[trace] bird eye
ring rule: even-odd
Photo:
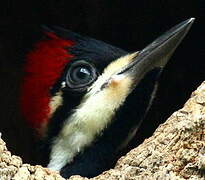
[[[74,68],[73,69],[70,75],[71,79],[73,83],[85,83],[89,82],[92,78],[92,74],[91,76],[92,73],[88,67],[80,66]]]
[[[86,86],[90,84],[96,79],[97,75],[97,73],[95,67],[91,64],[85,61],[81,60],[82,61],[77,61],[72,63],[67,72],[66,77],[66,84],[71,88],[81,88]]]

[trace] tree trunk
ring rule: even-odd
[[[153,135],[136,148],[132,150],[125,156],[119,159],[114,169],[107,171],[92,179],[101,180],[114,180],[120,179],[124,180],[129,179],[135,180],[136,179],[144,179],[148,180],[159,179],[165,180],[172,179],[198,179],[196,180],[205,179],[205,82],[200,86],[196,91],[192,93],[191,97],[186,103],[184,107],[171,115],[166,122],[158,127]],[[0,140],[0,180],[7,180],[13,178],[13,180],[28,180],[26,179],[37,180],[64,180],[58,173],[39,166],[32,166],[27,164],[23,164],[21,158],[11,154],[7,149],[3,140]],[[69,179],[75,180],[86,179],[79,176],[74,176]]]

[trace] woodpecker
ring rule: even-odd
[[[190,18],[172,28],[142,50],[130,53],[101,41],[89,37],[83,36],[60,27],[44,27],[44,38],[35,44],[33,50],[26,55],[25,71],[25,75],[23,79],[20,98],[22,115],[28,122],[32,128],[36,130],[41,145],[39,155],[43,161],[42,164],[53,170],[59,171],[62,176],[67,178],[73,175],[79,175],[87,177],[93,177],[110,168],[116,160],[122,150],[126,148],[130,141],[135,135],[151,104],[156,91],[159,76],[169,59],[192,25],[194,18]]]

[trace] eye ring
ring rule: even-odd
[[[73,89],[79,89],[79,90],[87,88],[92,82],[96,80],[98,72],[97,74],[97,72],[95,66],[91,63],[84,60],[77,60],[79,61],[74,61],[68,68],[66,73],[65,80],[67,87]]]

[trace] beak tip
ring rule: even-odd
[[[157,67],[158,68],[163,68],[166,64],[175,50],[184,38],[190,29],[192,25],[195,20],[196,19],[192,17],[178,24],[163,34],[150,44],[142,50],[139,52],[134,61],[121,71],[120,70],[119,74],[126,72],[134,67],[136,67],[134,72],[139,74],[143,71],[146,72]]]
[[[195,18],[191,17],[193,18],[189,18],[189,19],[184,21],[184,22],[181,23],[181,30],[183,30],[184,29],[186,34],[186,32],[188,32],[195,20]],[[179,23],[179,25],[180,25],[180,24]],[[179,28],[180,30],[180,27]]]
[[[196,20],[194,19],[196,18],[192,17],[189,19],[188,20],[189,23],[192,23]]]
[[[191,17],[193,18],[188,19],[188,22],[187,23],[189,28],[187,29],[191,29],[190,28],[194,22],[195,20],[195,18]]]

